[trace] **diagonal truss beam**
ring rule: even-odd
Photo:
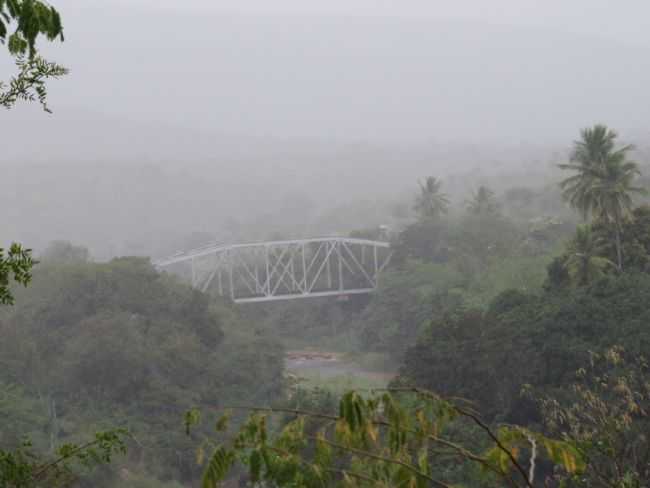
[[[189,264],[192,286],[204,292],[211,290],[222,296],[229,297],[237,303],[249,303],[319,296],[331,296],[370,293],[378,286],[379,274],[389,265],[391,254],[390,246],[387,242],[338,237],[327,237],[296,240],[227,245],[214,245],[175,255],[169,258],[153,262],[158,270],[183,273],[181,269]],[[216,278],[218,285],[211,285]]]

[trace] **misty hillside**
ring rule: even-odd
[[[45,117],[36,107],[19,107],[4,128],[4,136],[15,143],[4,148],[0,160],[4,170],[4,196],[37,191],[24,201],[12,202],[12,211],[2,217],[5,229],[38,247],[46,244],[34,236],[43,228],[92,247],[97,255],[166,252],[187,232],[221,234],[224,221],[264,221],[281,233],[272,220],[297,206],[294,217],[308,227],[320,215],[353,201],[374,201],[383,195],[396,200],[414,187],[416,179],[433,172],[446,176],[460,200],[481,182],[502,186],[498,168],[534,178],[541,185],[553,163],[562,159],[574,128],[604,119],[622,129],[643,127],[641,106],[646,106],[650,67],[638,61],[646,56],[644,50],[601,40],[548,31],[476,24],[471,22],[315,17],[176,14],[164,11],[119,13],[119,9],[86,8],[70,15],[82,15],[85,23],[70,22],[67,39],[55,56],[73,69],[69,77],[51,86],[54,115]],[[320,232],[346,232],[360,222],[321,225]],[[121,27],[116,37],[104,27],[111,18]],[[307,193],[311,196],[309,206],[294,203]],[[84,187],[90,199],[73,190]],[[31,208],[31,219],[18,218]],[[147,37],[138,29],[146,21]]]
[[[0,202],[6,210],[0,217],[0,223],[8,234],[40,250],[52,239],[72,240],[90,247],[95,257],[103,259],[115,255],[159,255],[215,239],[262,239],[271,236],[331,235],[390,222],[394,203],[410,209],[413,189],[417,187],[417,179],[434,171],[446,176],[448,188],[459,203],[479,184],[490,184],[500,192],[519,182],[530,187],[529,178],[536,175],[531,186],[541,188],[546,184],[558,157],[532,147],[495,148],[488,158],[469,146],[421,146],[412,148],[353,145],[327,146],[297,143],[291,147],[273,146],[266,155],[252,154],[220,158],[206,156],[202,158],[189,148],[195,159],[154,161],[136,157],[121,159],[57,160],[6,164],[0,184]],[[183,236],[202,232],[203,237],[189,244]]]

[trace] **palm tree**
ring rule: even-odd
[[[573,283],[579,286],[587,285],[594,280],[602,276],[608,268],[614,268],[615,266],[613,262],[603,256],[604,251],[602,241],[597,237],[588,224],[581,224],[577,228],[575,237],[571,241],[568,246],[568,258],[565,264],[566,268]]]
[[[499,206],[494,196],[494,192],[485,186],[480,186],[477,191],[472,194],[472,199],[466,202],[466,208],[471,214],[478,215],[496,215],[499,211]]]
[[[617,256],[617,269],[622,272],[621,224],[625,218],[631,218],[632,193],[645,193],[644,189],[633,186],[634,178],[640,174],[637,164],[628,160],[628,153],[635,147],[628,145],[616,148],[615,143],[617,133],[603,125],[598,125],[581,130],[581,140],[575,141],[570,163],[560,165],[560,168],[577,172],[560,183],[564,197],[572,207],[580,211],[585,220],[590,216],[605,221],[613,227]]]
[[[414,208],[421,218],[436,218],[448,212],[449,202],[447,195],[441,192],[442,182],[436,178],[431,176],[426,178],[424,182],[420,181],[420,194],[417,196]]]
[[[626,153],[634,148],[628,145],[615,151],[616,132],[603,125],[596,125],[592,128],[586,128],[581,131],[581,140],[574,141],[574,145],[569,164],[558,165],[562,169],[575,171],[576,174],[562,181],[560,185],[563,190],[563,196],[573,208],[580,211],[585,221],[593,212],[594,199],[591,190],[592,181],[601,177],[601,170],[607,161],[615,159],[626,159]]]

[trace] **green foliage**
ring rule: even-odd
[[[50,79],[57,79],[67,74],[67,69],[55,63],[47,61],[39,56],[31,58],[20,57],[15,61],[18,68],[18,73],[9,80],[8,84],[0,82],[0,106],[10,110],[19,100],[30,102],[38,101],[46,112],[52,113],[47,104],[47,97],[46,82]]]
[[[497,215],[478,215],[468,214],[461,219],[451,228],[450,237],[450,258],[458,269],[470,280],[481,274],[492,261],[502,258],[513,258],[522,255],[521,248],[523,240],[523,234],[512,222]]]
[[[631,353],[639,353],[650,347],[650,335],[645,325],[650,321],[650,314],[646,306],[650,301],[650,276],[642,273],[606,277],[589,286],[541,295],[534,295],[509,292],[497,298],[486,313],[479,310],[466,312],[434,321],[428,331],[406,354],[400,381],[439,391],[444,394],[469,398],[481,406],[489,418],[503,418],[522,423],[539,421],[539,410],[520,394],[522,385],[531,385],[542,388],[566,387],[576,370],[589,359],[589,351],[599,351],[620,343]]]
[[[69,242],[65,241],[52,241],[39,256],[39,260],[47,264],[72,264],[87,263],[90,259],[90,254],[87,248],[80,246],[76,246]]]
[[[476,192],[473,193],[471,200],[467,201],[466,204],[467,211],[471,214],[476,215],[482,215],[484,216],[489,215],[493,216],[498,214],[500,210],[499,205],[495,197],[494,192],[485,186],[481,185]]]
[[[256,337],[273,337],[282,341],[289,349],[301,349],[318,343],[319,347],[346,351],[355,350],[356,342],[350,335],[360,312],[368,302],[368,296],[350,296],[347,301],[314,298],[307,300],[282,301],[249,307],[241,307],[240,312],[246,321],[255,325],[255,331]]]
[[[571,237],[575,232],[575,225],[571,222],[566,222],[557,218],[549,217],[540,217],[528,221],[528,229],[522,246],[522,250],[525,255],[537,256],[556,252],[559,244],[564,244],[564,240]]]
[[[56,9],[45,2],[38,0],[0,0],[0,42],[6,43],[10,53],[15,56],[27,54],[31,57],[35,56],[37,38],[42,35],[49,41],[57,39],[63,40],[63,29],[60,16]],[[10,35],[9,30],[12,22],[16,24],[14,31]]]
[[[96,433],[93,440],[80,445],[72,443],[63,444],[56,449],[53,459],[49,460],[39,457],[33,452],[31,443],[26,441],[13,451],[0,449],[0,486],[10,488],[64,487],[70,486],[78,479],[79,475],[103,464],[109,464],[116,455],[126,453],[126,440],[129,432],[120,429]]]
[[[297,388],[286,402],[286,407],[290,409],[297,409],[315,412],[326,413],[336,413],[338,406],[338,402],[340,398],[347,390],[335,395],[331,390],[317,387],[315,388]]]
[[[90,487],[127,486],[125,479],[178,480],[188,484],[199,475],[193,460],[192,441],[185,436],[179,419],[182,413],[193,406],[212,409],[227,402],[266,401],[277,396],[282,389],[283,351],[271,338],[254,336],[248,325],[224,304],[211,302],[207,296],[158,273],[145,258],[123,258],[100,264],[67,259],[67,251],[61,259],[46,259],[36,270],[32,286],[19,292],[16,306],[0,313],[0,383],[22,385],[21,391],[8,394],[6,409],[0,404],[0,414],[7,413],[17,427],[8,439],[13,446],[22,435],[33,437],[35,452],[40,455],[56,444],[75,441],[110,425],[128,428],[135,435],[129,442],[129,463],[125,468],[130,474],[124,479],[109,471],[98,472]],[[237,330],[239,335],[224,335],[223,329]]]
[[[212,449],[212,454],[205,468],[202,487],[209,488],[219,486],[236,462],[247,468],[250,483],[265,483],[279,487],[374,487],[383,486],[440,487],[461,486],[448,477],[454,470],[447,467],[479,467],[483,473],[481,486],[518,486],[531,488],[535,481],[535,468],[526,469],[531,459],[529,452],[532,444],[545,447],[535,455],[545,455],[569,473],[579,473],[584,467],[583,461],[571,443],[550,439],[524,428],[503,425],[494,430],[471,409],[422,390],[396,390],[365,398],[352,390],[340,399],[338,415],[302,410],[256,408],[227,444],[207,437],[198,450]],[[449,432],[461,424],[467,424],[484,438],[485,448],[481,450],[458,443]],[[293,416],[276,434],[270,427],[273,416]],[[314,431],[312,422],[319,426]]]
[[[399,265],[409,258],[413,258],[440,263],[454,262],[458,269],[469,275],[477,274],[494,258],[515,256],[521,254],[524,234],[512,221],[495,214],[476,214],[470,213],[454,221],[430,220],[419,221],[407,227],[400,235],[394,245],[395,251],[395,262]]]
[[[465,309],[486,309],[492,299],[504,290],[515,289],[528,293],[540,292],[546,278],[545,268],[551,259],[547,251],[528,254],[525,244],[526,230],[503,216],[466,214],[456,219],[428,219],[418,221],[404,229],[393,244],[394,254],[391,266],[381,274],[377,291],[368,297],[354,297],[343,304],[325,300],[301,301],[273,304],[245,310],[249,320],[260,323],[260,330],[271,330],[290,347],[301,348],[315,344],[335,350],[354,351],[358,350],[388,353],[393,360],[400,360],[406,349],[413,344],[432,322]],[[549,249],[564,235],[554,230],[549,232],[544,244]],[[347,383],[339,381],[338,387]]]
[[[581,286],[586,285],[603,276],[607,270],[615,267],[614,263],[608,259],[602,256],[603,252],[603,245],[602,240],[592,231],[591,226],[585,224],[578,226],[575,237],[571,241],[567,247],[567,258],[565,264],[569,276],[573,283]]]
[[[633,210],[631,216],[621,222],[621,234],[620,232],[624,269],[629,270],[646,271],[650,270],[650,206],[642,205]],[[601,251],[600,255],[612,261],[616,261],[616,246],[611,238],[612,232],[611,226],[601,220],[597,220],[592,225],[593,231],[599,238],[601,242]]]
[[[466,283],[465,302],[467,308],[478,308],[485,311],[494,299],[502,292],[509,290],[514,290],[530,294],[534,294],[540,292],[546,279],[546,267],[550,259],[547,255],[532,257],[519,256],[507,258],[492,259],[483,272]]]
[[[623,268],[620,233],[623,220],[630,217],[633,204],[632,194],[645,194],[645,190],[634,185],[634,180],[640,173],[637,164],[628,160],[628,153],[634,148],[630,144],[616,149],[615,144],[617,133],[602,125],[597,125],[592,128],[586,128],[581,133],[581,140],[575,142],[570,164],[559,165],[563,169],[576,172],[562,182],[563,196],[574,208],[580,211],[585,219],[591,215],[612,225],[617,253],[617,265],[620,272]]]
[[[435,219],[448,212],[449,200],[446,194],[441,192],[442,182],[434,177],[429,176],[423,182],[419,182],[420,188],[420,193],[416,198],[414,209],[418,214],[422,220],[431,219]]]
[[[408,259],[417,259],[439,263],[449,262],[450,256],[449,222],[438,220],[427,219],[425,220],[420,220],[407,227],[401,232],[392,246],[394,254],[393,261],[395,264],[399,265]]]
[[[206,466],[201,484],[202,488],[218,487],[220,482],[224,480],[235,460],[235,456],[233,452],[225,449],[224,447],[217,447],[212,454]],[[260,460],[258,456],[253,456],[251,462],[251,468],[253,476],[252,481],[256,483],[259,479]]]
[[[519,307],[523,306],[528,303],[533,299],[530,295],[522,291],[514,289],[508,289],[500,294],[492,300],[485,315],[493,317],[499,316]]]
[[[560,185],[563,190],[563,195],[573,208],[581,212],[585,220],[593,213],[598,214],[598,203],[597,188],[603,176],[603,171],[607,164],[619,165],[626,162],[628,152],[634,148],[628,145],[617,149],[615,145],[618,134],[604,125],[597,124],[592,128],[581,129],[581,139],[575,142],[569,163],[559,165],[560,168],[576,172],[576,174],[563,180]]]
[[[501,347],[493,343],[495,339],[486,337],[494,327],[489,318],[477,310],[469,310],[456,315],[444,317],[432,323],[429,330],[414,346],[410,347],[404,357],[404,362],[396,384],[416,385],[425,388],[433,388],[445,395],[464,396],[481,405],[487,415],[491,418],[500,412],[507,412],[513,395],[510,389],[519,388],[519,377],[511,381],[497,371],[492,363],[497,363],[512,350],[507,342],[511,337],[503,338],[505,353],[500,356]],[[517,371],[511,371],[511,375],[517,375]],[[508,397],[508,403],[502,403]],[[506,397],[506,391],[510,396]]]
[[[310,388],[321,389],[333,395],[339,396],[352,389],[362,391],[367,391],[379,388],[383,388],[387,386],[391,378],[390,374],[386,373],[385,374],[369,372],[362,370],[339,374],[325,373],[318,371],[299,371],[295,372],[299,375],[298,379],[300,388]]]
[[[511,289],[527,293],[540,292],[546,278],[545,266],[550,262],[547,256],[531,257],[519,256],[501,257],[488,257],[485,264],[472,266],[469,258],[455,260],[446,264],[425,263],[410,259],[402,265],[383,274],[378,291],[372,296],[369,304],[359,317],[358,334],[363,347],[387,352],[400,359],[407,348],[415,343],[419,336],[428,330],[430,324],[471,309],[486,310],[491,302],[500,292]]]
[[[55,79],[67,74],[67,69],[54,63],[49,62],[38,56],[36,44],[39,37],[43,35],[49,42],[58,39],[63,40],[63,29],[61,19],[57,10],[46,2],[39,0],[0,0],[0,43],[5,44],[10,55],[16,58],[18,74],[11,78],[8,84],[0,82],[0,106],[10,109],[18,100],[33,101],[38,100],[46,112],[50,112],[47,102],[46,80]]]
[[[621,346],[614,346],[603,353],[593,353],[586,366],[578,370],[573,384],[559,395],[545,397],[540,402],[546,428],[555,434],[561,436],[575,446],[581,458],[587,460],[588,468],[579,476],[572,476],[564,485],[572,487],[590,487],[641,488],[650,476],[648,461],[650,452],[647,434],[650,424],[647,414],[650,408],[650,385],[647,379],[649,374],[647,361],[643,356],[628,354]]]
[[[116,480],[114,486],[121,488],[184,488],[184,485],[174,480],[169,480],[163,481],[159,479],[139,473],[134,473],[128,470],[123,469],[120,476]]]
[[[629,217],[622,221],[618,232],[606,221],[602,219],[595,220],[592,224],[579,226],[574,237],[567,245],[563,254],[555,259],[548,267],[548,278],[546,286],[548,290],[556,290],[569,285],[583,286],[590,283],[608,273],[616,271],[616,263],[619,253],[617,244],[619,242],[623,266],[626,270],[647,272],[650,268],[650,207],[644,205],[634,209]],[[619,236],[612,238],[613,233]]]
[[[372,296],[370,304],[360,317],[361,327],[359,333],[363,345],[372,349],[386,350],[397,356],[401,355],[406,347],[416,339],[430,323],[433,314],[443,314],[459,305],[463,298],[453,290],[463,282],[460,274],[448,266],[409,260],[401,267],[387,272],[382,275],[378,292]]]
[[[0,247],[0,305],[14,304],[14,297],[10,288],[11,279],[20,284],[27,286],[31,279],[31,274],[32,268],[35,263],[30,249],[24,249],[21,245],[14,243],[10,247],[6,254],[4,249]]]

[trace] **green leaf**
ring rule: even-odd
[[[184,418],[184,423],[185,427],[186,435],[190,435],[191,428],[196,425],[200,423],[201,415],[200,410],[193,408],[185,413]]]
[[[9,36],[7,45],[10,53],[15,56],[26,53],[28,45],[27,41],[24,39],[20,33],[14,33]]]
[[[225,478],[234,461],[234,453],[221,446],[216,448],[204,473],[202,481],[202,488],[217,488],[219,482],[223,481]]]
[[[219,418],[215,425],[215,428],[216,432],[223,432],[227,430],[230,419],[231,413],[227,412]]]
[[[576,448],[572,445],[566,442],[553,440],[546,438],[542,438],[541,441],[545,448],[550,459],[556,463],[564,467],[567,472],[571,474],[583,472],[586,466],[584,459]]]
[[[425,445],[420,451],[418,457],[418,467],[421,472],[427,475],[430,475],[430,468],[428,452],[428,446]]]
[[[251,479],[251,483],[258,483],[260,480],[261,474],[262,460],[262,456],[258,450],[253,450],[249,458],[249,463]]]
[[[203,447],[199,446],[196,451],[196,461],[197,465],[201,466],[203,464],[205,456],[205,451]]]

